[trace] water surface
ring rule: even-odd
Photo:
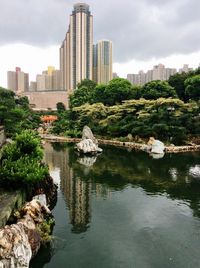
[[[52,145],[47,143],[45,147],[45,161],[49,166],[51,174],[58,186],[58,200],[53,212],[56,222],[53,234],[54,238],[51,244],[41,250],[32,263],[30,267],[48,267],[57,268],[75,267],[116,268],[120,267],[153,268],[173,267],[186,268],[193,268],[200,267],[200,153],[169,154],[160,159],[155,159],[143,152],[139,152],[107,146],[103,147],[104,151],[98,158],[81,158],[76,154],[72,145],[60,145],[56,143]]]

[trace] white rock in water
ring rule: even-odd
[[[86,154],[89,153],[98,153],[102,152],[102,149],[97,146],[99,145],[97,145],[90,139],[83,139],[85,140],[81,140],[81,142],[79,142],[76,146],[78,151]]]
[[[82,140],[88,139],[92,140],[94,144],[98,145],[98,141],[97,140],[94,136],[91,130],[88,126],[84,126],[82,134]]]
[[[164,143],[158,140],[154,140],[153,144],[152,145],[151,153],[158,154],[163,154],[165,149]]]
[[[158,140],[156,140],[152,137],[149,139],[148,146],[150,146],[150,152],[154,154],[163,154],[165,150],[165,148],[164,143]]]

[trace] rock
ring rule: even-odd
[[[41,195],[37,195],[33,197],[33,200],[39,200],[39,201],[43,206],[47,206],[47,202],[46,195],[44,194],[39,194]]]
[[[21,268],[28,268],[32,255],[31,247],[29,243],[28,237],[25,231],[24,227],[22,223],[17,223],[19,224],[14,224],[10,226],[6,226],[6,227],[0,230],[0,267]]]
[[[50,208],[51,211],[53,209],[57,201],[57,186],[58,185],[54,184],[53,178],[51,176],[47,176],[45,179],[37,183],[34,188],[32,194],[31,192],[31,196],[41,196],[40,198],[45,198],[43,197],[42,196],[45,195],[46,197],[47,206]]]
[[[133,137],[132,134],[128,134],[127,137],[128,141],[133,141]]]
[[[40,247],[42,240],[40,234],[38,230],[41,224],[45,224],[46,218],[52,217],[49,209],[38,200],[34,199],[26,204],[20,212],[19,212],[22,218],[18,220],[16,224],[8,225],[1,229],[0,230],[0,267],[7,268],[28,268],[31,258],[36,255]]]
[[[98,145],[98,141],[97,140],[94,136],[91,130],[88,126],[84,126],[82,134],[82,140],[88,139],[92,140],[94,144]]]
[[[91,139],[85,139],[83,140],[76,145],[77,150],[82,153],[86,154],[89,153],[93,154],[102,152],[102,149],[98,147],[99,146],[94,143],[93,142]]]
[[[148,146],[150,146],[150,152],[153,154],[163,154],[165,150],[165,148],[164,143],[160,142],[162,141],[156,140],[152,137],[149,139]]]
[[[78,152],[85,154],[94,154],[101,153],[103,151],[102,149],[98,147],[98,142],[94,136],[93,136],[92,132],[89,127],[85,126],[83,129],[82,139],[76,146]]]

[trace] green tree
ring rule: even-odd
[[[200,75],[196,75],[194,76],[193,76],[189,78],[185,81],[185,85],[186,89],[185,90],[186,94],[188,94],[189,98],[195,100],[200,100]]]
[[[112,80],[111,80],[106,87],[105,91],[105,98],[106,96],[105,103],[103,104],[112,105],[119,103],[118,104],[122,103],[123,100],[128,100],[132,98],[133,98],[133,89],[132,85],[128,80],[121,78],[116,78]]]
[[[65,106],[62,102],[58,102],[56,105],[58,113],[59,112],[60,113],[66,110],[66,107]]]
[[[96,86],[96,82],[93,81],[88,79],[86,79],[77,85],[77,89],[75,89],[73,93],[70,97],[70,107],[77,107],[82,105],[88,102],[89,103],[93,102],[92,101],[93,95],[94,90]]]
[[[177,95],[176,92],[173,87],[172,87],[167,83],[169,82],[157,80],[156,81],[152,81],[144,85],[141,90],[141,96],[146,99],[153,99],[164,98],[175,97],[176,99]]]
[[[89,79],[85,79],[81,81],[82,82],[77,85],[77,89],[81,89],[79,88],[85,87],[91,90],[95,90],[94,89],[96,86],[97,85],[95,81]]]
[[[185,89],[185,82],[186,80],[189,76],[189,74],[184,72],[182,73],[177,73],[171,76],[170,77],[168,81],[169,85],[173,87],[176,91],[177,94],[180,99],[184,101],[188,101],[188,94],[186,94]]]

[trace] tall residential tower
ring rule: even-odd
[[[93,80],[97,82],[99,84],[107,84],[113,78],[112,67],[112,42],[107,40],[101,40],[103,41],[99,41],[96,45],[93,46]]]
[[[70,22],[68,31],[60,49],[60,59],[61,81],[62,89],[68,90],[70,91],[76,88],[76,85],[80,82],[85,79],[92,79],[92,67],[93,35],[93,17],[90,12],[89,5],[82,3],[74,4],[74,8],[72,13],[70,16]]]

